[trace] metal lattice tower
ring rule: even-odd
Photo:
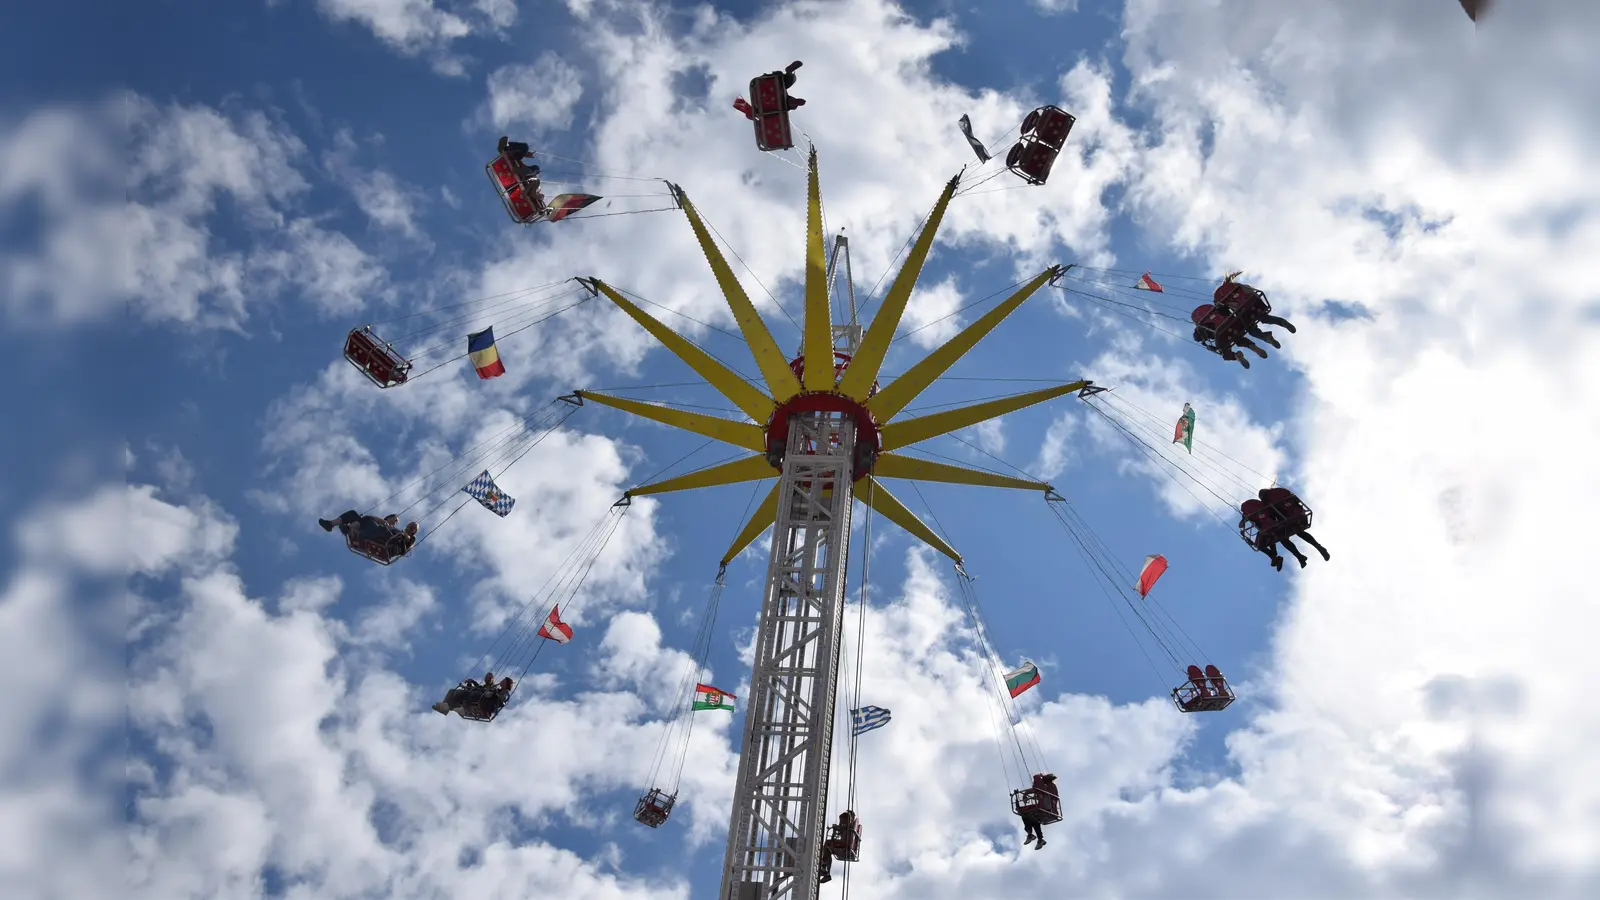
[[[838,414],[795,414],[790,423],[765,595],[761,610],[745,731],[742,744],[721,894],[723,900],[806,900],[814,896],[828,784],[841,634],[841,622],[852,505],[850,491],[836,488],[849,482],[854,445],[854,422]]]

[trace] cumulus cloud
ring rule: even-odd
[[[574,109],[584,93],[579,71],[556,53],[545,52],[531,65],[510,65],[499,68],[488,76],[487,85],[489,95],[486,112],[489,122],[496,128],[513,131],[525,129],[542,134],[571,127]]]

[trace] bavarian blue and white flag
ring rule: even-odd
[[[853,736],[858,736],[864,733],[884,726],[889,723],[891,716],[890,710],[874,706],[867,706],[851,710]]]
[[[486,470],[462,489],[492,512],[502,517],[508,515],[516,501],[501,491]]]

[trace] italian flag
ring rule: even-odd
[[[722,710],[733,711],[735,707],[735,695],[705,684],[696,683],[694,693],[692,710]]]
[[[1024,659],[1020,667],[1006,674],[1005,679],[1011,697],[1014,698],[1040,682],[1040,676],[1036,666],[1032,661]]]

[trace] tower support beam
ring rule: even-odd
[[[791,417],[780,483],[767,586],[762,605],[720,897],[724,900],[813,900],[818,893],[817,872],[822,842],[833,732],[845,580],[852,507],[851,477],[856,423],[847,414],[799,413]]]

